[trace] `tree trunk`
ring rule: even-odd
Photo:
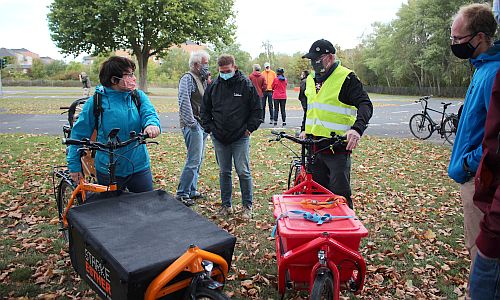
[[[136,52],[136,57],[138,62],[139,76],[139,89],[140,89],[146,93],[148,92],[147,79],[147,70],[149,55],[148,53]]]

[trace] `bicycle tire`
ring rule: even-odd
[[[211,289],[207,287],[199,287],[196,289],[195,298],[193,299],[200,300],[227,300],[231,298],[227,297],[223,291],[218,289]]]
[[[63,215],[64,211],[75,188],[74,184],[66,179],[62,178],[57,190],[57,202],[58,212],[60,231],[62,232],[64,240],[69,243],[69,234],[67,228],[64,227],[63,219]],[[81,197],[77,195],[75,205],[81,205]]]
[[[313,287],[311,291],[310,299],[312,300],[329,299],[333,299],[334,287],[334,283],[331,274],[327,273],[325,274],[318,274],[315,279],[313,285]]]
[[[458,117],[455,115],[449,115],[443,122],[443,131],[442,133],[450,145],[453,145],[456,135],[457,129],[455,125],[456,124],[458,123]]]
[[[410,118],[409,125],[411,133],[417,138],[421,140],[424,140],[429,138],[432,134],[434,130],[433,127],[432,122],[430,118],[423,114],[415,114]]]

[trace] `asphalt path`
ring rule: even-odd
[[[374,106],[374,113],[367,130],[365,134],[374,136],[404,138],[411,138],[413,137],[409,129],[408,123],[411,116],[416,113],[422,110],[420,103],[416,103],[405,100],[382,100],[372,99]],[[0,113],[0,133],[27,133],[53,135],[57,135],[62,134],[62,126],[67,123],[65,115],[17,114]],[[160,114],[160,120],[163,132],[180,132],[179,125],[179,118],[177,112]],[[284,128],[288,130],[299,131],[303,115],[302,110],[289,110],[287,113],[287,127],[281,127],[281,121],[278,122],[278,129]],[[454,100],[448,100],[453,103],[448,108],[448,112],[457,112],[461,102]],[[428,140],[432,142],[446,144],[443,138],[442,140],[436,131]],[[269,123],[269,113],[267,110],[266,115],[266,121],[261,125],[260,129],[265,129],[276,128]],[[438,110],[442,109],[441,100],[433,100],[428,106]],[[436,113],[431,112],[432,119],[440,122],[440,115]],[[287,101],[297,101],[294,98]]]

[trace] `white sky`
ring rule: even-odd
[[[253,58],[263,51],[262,42],[269,40],[275,52],[292,54],[298,51],[306,52],[314,41],[321,38],[329,39],[333,44],[338,44],[344,49],[351,48],[357,45],[361,40],[362,35],[369,33],[372,23],[377,21],[388,22],[395,18],[398,10],[407,0],[256,0],[235,0],[236,20],[238,28],[236,34],[236,41],[241,44],[241,48],[250,53]],[[50,38],[46,16],[48,11],[48,6],[53,0],[0,0],[0,47],[9,48],[25,48],[42,56],[49,56],[56,59],[64,59]],[[69,57],[64,60],[70,60],[74,57]]]

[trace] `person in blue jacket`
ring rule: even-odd
[[[465,243],[470,255],[472,269],[477,252],[476,239],[480,230],[479,224],[484,214],[473,204],[473,196],[475,191],[474,182],[474,177],[482,155],[482,142],[485,130],[485,122],[493,85],[497,71],[500,67],[500,42],[492,43],[497,27],[491,8],[488,4],[470,4],[461,8],[455,17],[451,29],[451,49],[454,55],[461,59],[469,59],[470,63],[475,67],[475,71],[467,91],[448,168],[448,173],[451,178],[461,185],[460,192],[463,205]]]
[[[160,123],[157,113],[144,91],[137,90],[139,105],[132,100],[132,93],[136,88],[135,63],[128,58],[113,56],[108,59],[102,64],[99,75],[101,85],[97,86],[95,92],[101,95],[102,111],[98,119],[96,140],[103,143],[107,142],[109,132],[115,128],[120,128],[118,138],[123,141],[127,140],[131,131],[147,133],[152,139],[160,135]],[[127,189],[131,192],[143,192],[153,190],[153,185],[150,160],[146,146],[133,144],[116,150],[116,174],[117,183],[120,189]],[[71,131],[71,138],[80,140],[84,138],[90,138],[96,126],[96,118],[94,114],[94,95],[88,99]],[[108,154],[98,150],[95,157],[95,165],[98,184],[109,185],[109,175],[108,170],[109,158]],[[68,167],[73,181],[78,182],[83,175],[79,154],[76,150],[80,147],[72,145],[69,149],[67,157]]]

